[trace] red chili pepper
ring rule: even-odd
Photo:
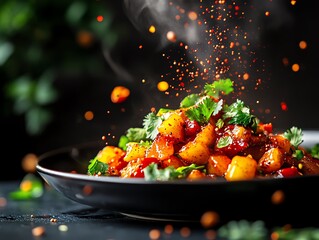
[[[152,163],[159,163],[159,160],[156,158],[146,158],[142,159],[138,166],[132,175],[134,175],[131,177],[144,178],[144,168],[145,168],[151,164]]]
[[[285,177],[283,178],[289,177],[300,176],[300,174],[297,168],[295,167],[291,167],[287,168],[284,168],[277,171],[278,175],[278,177]]]

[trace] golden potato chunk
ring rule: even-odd
[[[258,170],[264,173],[271,173],[276,171],[280,169],[284,162],[284,155],[280,149],[278,148],[272,148],[265,152],[258,162]]]
[[[108,164],[114,161],[116,161],[123,157],[125,155],[125,151],[120,148],[113,146],[105,146],[103,149],[98,152],[97,157],[98,160],[104,163],[106,163]]]
[[[127,144],[126,155],[124,156],[124,160],[128,162],[129,161],[134,160],[132,159],[142,158],[144,157],[147,149],[147,147],[143,146],[138,143],[129,143]]]
[[[225,175],[225,179],[228,181],[245,180],[249,180],[254,178],[256,174],[257,166],[257,162],[250,156],[239,156],[235,155],[232,159],[231,163],[230,163]]]
[[[169,136],[177,140],[178,141],[182,141],[184,138],[184,124],[185,122],[182,116],[177,112],[172,112],[167,119],[163,121],[161,125],[158,128],[158,132],[163,135],[165,136]]]
[[[189,163],[193,163],[198,165],[202,165],[206,164],[210,155],[210,146],[214,143],[216,136],[215,137],[214,126],[210,123],[204,127],[203,128],[196,136],[194,140],[187,143],[183,146],[181,148],[178,153],[181,158],[185,161]]]
[[[212,174],[216,176],[224,176],[227,170],[230,163],[231,163],[231,159],[228,156],[224,155],[220,155],[214,154],[209,157],[206,168],[208,174]]]
[[[162,135],[159,134],[154,140],[152,143],[152,144],[147,150],[145,154],[145,157],[148,158],[153,157],[151,158],[156,158],[160,160],[164,160],[170,158],[174,153],[174,148],[173,141],[169,137]]]
[[[291,145],[290,140],[289,140],[282,135],[272,135],[274,136],[270,136],[270,138],[269,138],[273,144],[274,144],[284,151],[285,153],[289,153],[291,148]]]

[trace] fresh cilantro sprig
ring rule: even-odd
[[[146,137],[151,140],[154,140],[158,133],[158,129],[157,128],[161,125],[163,121],[163,117],[161,116],[157,116],[154,112],[150,112],[144,117],[143,122],[143,126],[146,131]]]
[[[181,101],[180,106],[182,108],[187,108],[192,106],[198,103],[203,97],[207,96],[212,97],[216,99],[219,99],[221,94],[227,95],[234,91],[233,87],[233,83],[228,77],[227,79],[223,79],[217,80],[210,84],[206,83],[202,91],[198,94],[199,93],[194,93],[187,96]]]
[[[233,84],[233,83],[228,77],[227,79],[223,79],[215,81],[211,84],[207,84],[204,86],[204,90],[206,94],[212,97],[217,99],[219,98],[221,94],[227,95],[232,92],[234,91]]]
[[[203,124],[207,123],[212,115],[214,116],[217,115],[222,108],[223,102],[223,100],[219,100],[218,102],[215,102],[212,98],[208,97],[204,98],[203,98],[201,102],[187,110],[186,113],[187,117],[192,120],[196,120],[199,124]]]
[[[174,167],[170,166],[167,167],[163,169],[158,169],[158,165],[156,163],[152,163],[144,169],[144,175],[145,180],[152,181],[156,180],[159,181],[163,181],[177,179],[181,179],[186,178],[189,173],[193,170],[197,170],[195,169],[201,170],[205,168],[205,166],[198,166],[194,164],[187,166],[180,167],[176,169]]]
[[[319,159],[319,143],[316,144],[312,147],[309,149],[308,150],[312,156],[313,157]]]
[[[92,175],[93,176],[97,174],[106,175],[107,175],[107,173],[109,165],[98,160],[96,156],[95,158],[90,160],[89,162],[88,169],[88,175]]]
[[[216,148],[220,148],[227,147],[229,145],[233,143],[233,139],[229,136],[226,136],[221,138],[220,137],[219,141],[218,141],[216,146],[218,147]]]
[[[303,142],[303,134],[302,129],[294,126],[284,132],[284,137],[288,139],[293,147],[294,147],[293,152],[293,157],[297,158],[298,160],[302,159],[304,155],[302,151],[303,150],[298,149],[299,145]]]
[[[195,94],[191,94],[187,96],[180,102],[180,106],[181,108],[185,108],[195,105],[200,99],[200,94],[193,93]]]
[[[292,145],[296,148],[300,147],[299,146],[303,141],[303,134],[302,129],[294,126],[284,132],[284,137],[288,139]]]
[[[127,148],[127,143],[132,142],[136,142],[147,141],[147,137],[146,130],[143,128],[129,128],[126,132],[126,134],[121,136],[118,143],[118,146],[124,150],[128,149]]]
[[[250,108],[246,106],[242,100],[237,99],[236,102],[235,102],[230,105],[224,105],[224,112],[223,116],[222,116],[224,120],[229,119],[228,123],[231,124],[235,124],[242,125],[246,127],[248,126],[252,127],[253,130],[256,130],[258,124],[258,120],[254,115],[250,113]]]

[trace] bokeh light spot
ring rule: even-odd
[[[162,81],[158,83],[157,86],[158,90],[161,91],[165,91],[169,88],[169,84],[165,81]]]
[[[151,25],[149,28],[149,32],[151,33],[155,33],[156,31],[156,30],[155,26]]]
[[[299,44],[300,49],[304,49],[303,50],[307,48],[307,42],[305,41],[300,41]]]
[[[86,111],[84,114],[84,118],[89,121],[93,119],[94,117],[94,113],[91,111]]]
[[[98,18],[96,18],[98,22],[102,22],[104,19],[104,17],[100,15],[98,16],[96,17]]]
[[[296,63],[292,65],[292,71],[297,72],[301,69],[300,68],[299,64]]]
[[[168,40],[172,42],[176,42],[176,36],[174,32],[172,31],[168,31],[166,36]]]

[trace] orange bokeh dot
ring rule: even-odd
[[[96,17],[98,18],[96,18],[98,22],[102,22],[104,19],[104,17],[100,15],[98,16]]]
[[[94,117],[94,113],[91,111],[86,111],[84,114],[84,118],[89,121],[93,119]]]
[[[300,68],[299,64],[293,64],[292,67],[292,71],[297,72],[298,72]]]
[[[151,33],[155,33],[156,29],[155,26],[151,25],[149,28],[149,32]]]
[[[285,102],[281,102],[280,105],[281,105],[281,109],[284,111],[287,111],[288,109],[288,107],[286,103]]]
[[[162,81],[158,83],[157,86],[158,90],[161,91],[165,91],[169,88],[169,84],[165,81]]]
[[[168,40],[172,42],[176,42],[176,36],[174,32],[172,31],[168,31],[166,36]]]
[[[307,47],[307,42],[305,41],[300,41],[299,44],[300,49],[306,49]]]

